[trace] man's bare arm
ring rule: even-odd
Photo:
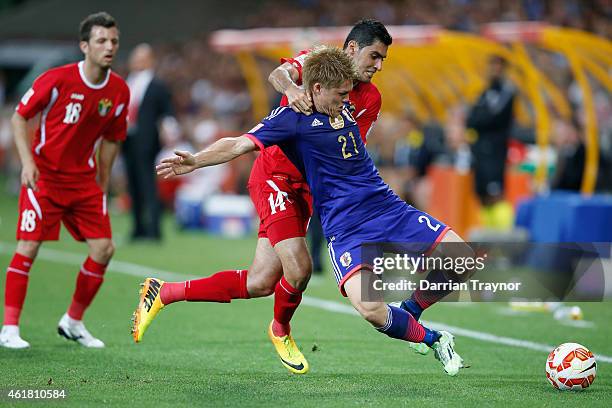
[[[284,94],[290,88],[300,88],[296,83],[299,77],[299,73],[295,67],[291,63],[285,62],[273,70],[268,77],[268,81],[270,82],[277,92]]]
[[[160,164],[156,167],[157,175],[167,178],[177,175],[181,175],[189,173],[199,168],[211,166],[227,162],[243,154],[256,150],[257,146],[252,140],[245,136],[238,137],[229,137],[221,139],[194,155],[185,151],[175,151],[176,156],[162,159]]]
[[[299,73],[295,67],[289,63],[285,62],[273,70],[268,77],[268,81],[270,82],[277,92],[281,93],[287,96],[289,106],[295,111],[304,113],[308,115],[312,113],[312,105],[313,107],[311,96],[301,87],[295,84],[299,77]]]
[[[104,193],[108,193],[108,187],[112,166],[120,148],[121,142],[103,139],[100,145],[99,152],[98,163],[99,185]]]
[[[39,171],[34,161],[31,150],[31,139],[27,129],[27,120],[15,111],[11,119],[12,128],[16,146],[19,157],[22,164],[21,181],[22,185],[37,190],[36,184],[39,177]]]

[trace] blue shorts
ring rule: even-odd
[[[327,238],[328,244],[328,249],[337,283],[343,296],[346,296],[343,286],[350,276],[362,269],[372,269],[371,260],[377,256],[382,256],[382,252],[410,253],[427,255],[431,253],[450,228],[430,215],[402,202],[399,207],[358,225],[349,232],[337,234]],[[377,244],[395,243],[383,246],[377,245],[363,245],[368,243]]]

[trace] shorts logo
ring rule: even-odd
[[[340,262],[343,267],[348,268],[352,263],[352,258],[350,253],[348,252],[344,252],[340,257]]]
[[[339,116],[333,119],[330,116],[329,120],[330,124],[331,125],[333,129],[338,130],[343,128],[344,126],[344,120],[341,114]]]
[[[36,226],[36,214],[34,210],[25,209],[22,213],[21,221],[20,230],[24,232],[32,232],[35,230]]]
[[[103,117],[106,116],[112,107],[113,106],[112,102],[108,99],[104,98],[99,101],[98,106],[98,110],[99,114]]]

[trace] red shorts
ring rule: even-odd
[[[106,203],[106,196],[97,185],[89,183],[85,186],[70,188],[49,185],[40,180],[37,184],[38,191],[22,187],[19,199],[19,217],[16,236],[18,240],[27,240],[40,241],[59,240],[60,220],[76,240],[82,241],[86,239],[105,238],[112,238],[112,233]]]
[[[312,214],[312,197],[308,185],[303,181],[296,182],[292,181],[285,175],[278,174],[266,179],[249,181],[248,188],[251,198],[260,219],[258,238],[268,238],[273,246],[283,240],[298,237],[305,237],[309,221]]]

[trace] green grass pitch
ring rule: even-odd
[[[205,276],[223,269],[248,268],[256,239],[226,240],[201,234],[177,232],[169,218],[165,222],[166,239],[162,245],[127,244],[128,218],[119,215],[112,218],[117,248],[114,260],[130,263],[129,268],[122,264],[109,271],[99,296],[84,318],[89,330],[108,344],[104,350],[85,350],[56,336],[56,324],[69,303],[79,263],[85,258],[85,245],[74,242],[64,230],[60,242],[46,244],[31,273],[30,285],[22,320],[22,334],[33,346],[28,350],[0,350],[0,390],[5,394],[10,389],[66,389],[66,400],[39,402],[15,401],[0,396],[0,406],[147,406],[154,407],[199,406],[290,406],[301,407],[342,406],[513,406],[520,407],[543,406],[612,406],[612,363],[600,362],[594,386],[581,393],[556,392],[545,380],[544,367],[547,353],[458,335],[455,348],[472,366],[453,379],[445,375],[433,355],[421,356],[412,353],[405,344],[375,332],[359,317],[306,304],[299,308],[293,322],[293,331],[312,367],[306,376],[291,375],[281,366],[265,333],[273,312],[271,299],[242,300],[226,304],[182,303],[167,307],[150,328],[141,344],[133,344],[129,331],[131,314],[136,304],[141,270],[131,264],[172,272],[179,274]],[[579,328],[564,326],[545,314],[505,315],[505,304],[437,305],[425,313],[425,319],[475,331],[552,345],[570,341],[582,343],[598,354],[612,356],[612,303],[582,304],[585,316],[595,327]],[[3,270],[13,254],[17,199],[3,195],[0,199],[0,266]],[[312,280],[306,296],[349,305],[338,293],[331,271]],[[0,284],[4,287],[5,274],[1,272]]]

